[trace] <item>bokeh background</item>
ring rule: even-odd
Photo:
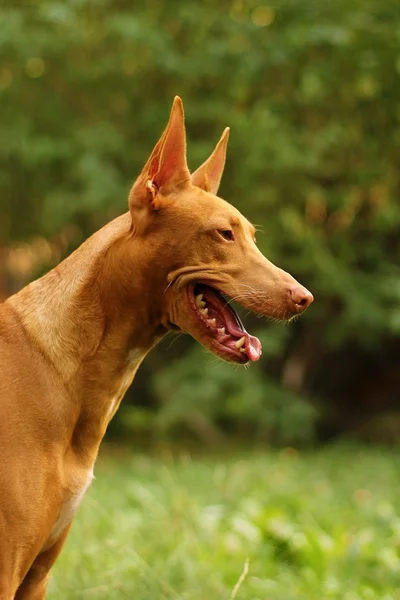
[[[222,364],[187,336],[168,337],[147,357],[109,429],[96,469],[97,478],[86,497],[50,583],[49,599],[223,600],[400,600],[400,453],[394,445],[400,440],[400,8],[399,0],[145,0],[3,0],[0,4],[0,301],[53,267],[95,230],[126,210],[129,189],[166,124],[173,96],[180,94],[186,109],[189,166],[194,170],[210,153],[225,126],[231,126],[228,160],[220,192],[259,227],[258,244],[270,259],[292,274],[315,294],[315,304],[295,323],[287,326],[244,315],[248,330],[258,334],[264,346],[263,359],[246,370]]]
[[[313,291],[316,301],[307,314],[291,326],[272,325],[246,316],[247,327],[258,332],[264,343],[263,359],[246,372],[218,364],[189,338],[167,339],[146,360],[109,434],[134,433],[145,440],[184,436],[210,445],[233,435],[272,443],[299,444],[345,435],[373,439],[397,439],[400,428],[400,200],[400,11],[397,1],[363,0],[325,2],[230,0],[189,3],[179,0],[140,3],[82,0],[41,2],[2,3],[0,35],[0,295],[4,298],[55,265],[93,231],[127,208],[127,192],[165,125],[173,96],[178,93],[184,100],[187,121],[189,166],[194,169],[205,159],[225,126],[231,126],[231,138],[221,194],[261,228],[257,241],[266,255]]]

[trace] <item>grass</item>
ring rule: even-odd
[[[306,455],[289,449],[281,452],[252,452],[237,456],[210,458],[174,457],[168,454],[156,457],[103,452],[96,469],[96,479],[81,507],[66,545],[53,571],[48,599],[151,600],[400,600],[400,512],[400,453],[396,451],[339,446]]]

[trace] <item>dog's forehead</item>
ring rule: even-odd
[[[233,224],[238,224],[249,225],[249,223],[245,217],[232,204],[218,196],[202,190],[198,188],[194,188],[194,193],[191,194],[191,201],[188,205],[188,209],[192,210],[209,218],[213,217],[218,218],[225,218]]]
[[[242,213],[235,207],[227,201],[219,197],[212,196],[217,199],[218,203],[214,205],[215,207],[215,213],[213,210],[213,216],[220,217],[225,217],[229,221],[230,225],[244,228],[245,230],[250,229],[254,229],[252,225]]]

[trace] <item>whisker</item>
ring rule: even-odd
[[[183,336],[183,333],[178,333],[180,334],[175,334],[173,338],[168,346],[167,350],[169,350],[173,344],[179,337]],[[171,334],[172,336],[172,333]]]
[[[163,290],[163,294],[162,294],[163,296],[171,285],[172,285],[173,281],[172,279],[168,284],[164,291]]]

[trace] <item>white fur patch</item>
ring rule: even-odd
[[[65,501],[61,507],[59,515],[53,526],[50,537],[53,539],[57,539],[67,525],[71,523],[80,504],[86,492],[94,478],[93,470],[90,470],[87,475],[86,479],[80,488],[76,489],[69,498]]]
[[[133,380],[135,374],[146,353],[146,352],[141,349],[134,349],[129,352],[126,362],[125,370],[121,379],[118,391],[112,399],[107,414],[107,418],[111,419],[118,407],[120,402]]]

